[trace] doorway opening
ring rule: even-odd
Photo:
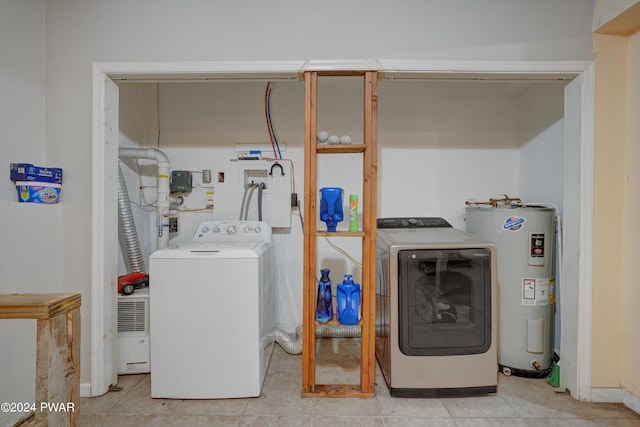
[[[591,285],[591,256],[593,181],[593,70],[591,62],[518,62],[508,63],[416,61],[374,61],[377,69],[384,72],[387,81],[438,80],[456,82],[481,80],[531,82],[562,79],[569,81],[564,90],[564,223],[565,255],[560,299],[579,301],[574,307],[562,307],[562,329],[572,333],[562,333],[562,352],[563,366],[561,382],[577,399],[588,399],[590,395]],[[91,348],[92,360],[90,384],[84,384],[81,390],[84,396],[97,396],[106,392],[110,384],[117,382],[116,304],[116,294],[113,289],[117,280],[118,252],[117,234],[111,231],[117,229],[117,213],[114,207],[117,199],[117,170],[119,131],[118,118],[119,109],[117,81],[125,79],[142,82],[242,81],[296,79],[299,72],[314,67],[313,61],[268,62],[160,63],[94,63],[93,94],[93,183]],[[334,69],[344,69],[344,64],[335,62]],[[359,67],[355,61],[346,61],[349,67]],[[365,61],[364,68],[371,67],[371,61]]]

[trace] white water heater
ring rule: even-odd
[[[466,230],[495,244],[497,248],[498,274],[499,327],[498,362],[502,373],[533,377],[546,377],[552,368],[555,295],[555,269],[554,256],[555,226],[554,209],[542,207],[504,207],[470,207],[466,209]]]

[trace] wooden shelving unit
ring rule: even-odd
[[[304,214],[304,253],[303,332],[303,366],[302,393],[303,397],[374,397],[375,373],[375,297],[376,263],[375,238],[376,234],[377,132],[378,93],[377,84],[379,75],[378,71],[335,71],[304,71],[303,76],[305,87],[305,153],[304,176],[305,181]],[[362,257],[361,302],[362,318],[360,322],[361,333],[360,384],[316,384],[316,337],[315,333],[316,285],[316,276],[319,270],[316,261],[316,241],[319,236],[337,236],[358,238],[362,240]],[[333,232],[319,231],[317,224],[318,209],[317,166],[317,156],[324,154],[340,154],[351,155],[361,153],[363,161],[363,196],[359,206],[362,216],[362,232]],[[364,84],[364,92],[363,143],[350,145],[317,145],[317,114],[318,76],[326,77],[335,76],[362,77]],[[338,324],[334,320],[328,324]]]

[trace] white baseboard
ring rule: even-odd
[[[621,388],[592,388],[591,393],[591,399],[593,402],[604,403],[622,403],[623,391]]]
[[[80,397],[92,397],[91,394],[91,384],[90,382],[80,383]]]
[[[639,414],[640,414],[640,398],[626,391],[623,391],[623,394],[622,403],[629,408],[635,412]]]
[[[606,403],[621,403],[640,415],[640,397],[635,396],[627,391],[620,388],[592,388],[591,393],[591,398],[593,402]]]

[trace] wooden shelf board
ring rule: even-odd
[[[364,237],[365,233],[361,231],[357,232],[339,231],[334,232],[324,231],[319,230],[315,232],[317,236],[334,237],[338,236],[341,237]]]
[[[46,319],[51,318],[59,314],[68,312],[80,306],[81,302],[81,294],[47,293],[24,293],[22,294],[0,294],[0,319]]]
[[[332,398],[371,398],[375,397],[375,392],[368,393],[362,392],[359,385],[347,384],[315,384],[315,390],[311,392],[303,392],[301,396],[315,398],[313,397]]]
[[[333,154],[342,154],[357,153],[361,153],[365,151],[365,144],[317,144],[316,147],[316,153]]]
[[[334,318],[334,319],[324,323],[316,321],[315,324],[319,326],[330,325],[350,326],[362,326],[362,321],[359,321],[357,324],[353,325],[344,325]],[[319,338],[323,338],[321,337],[316,337]]]

